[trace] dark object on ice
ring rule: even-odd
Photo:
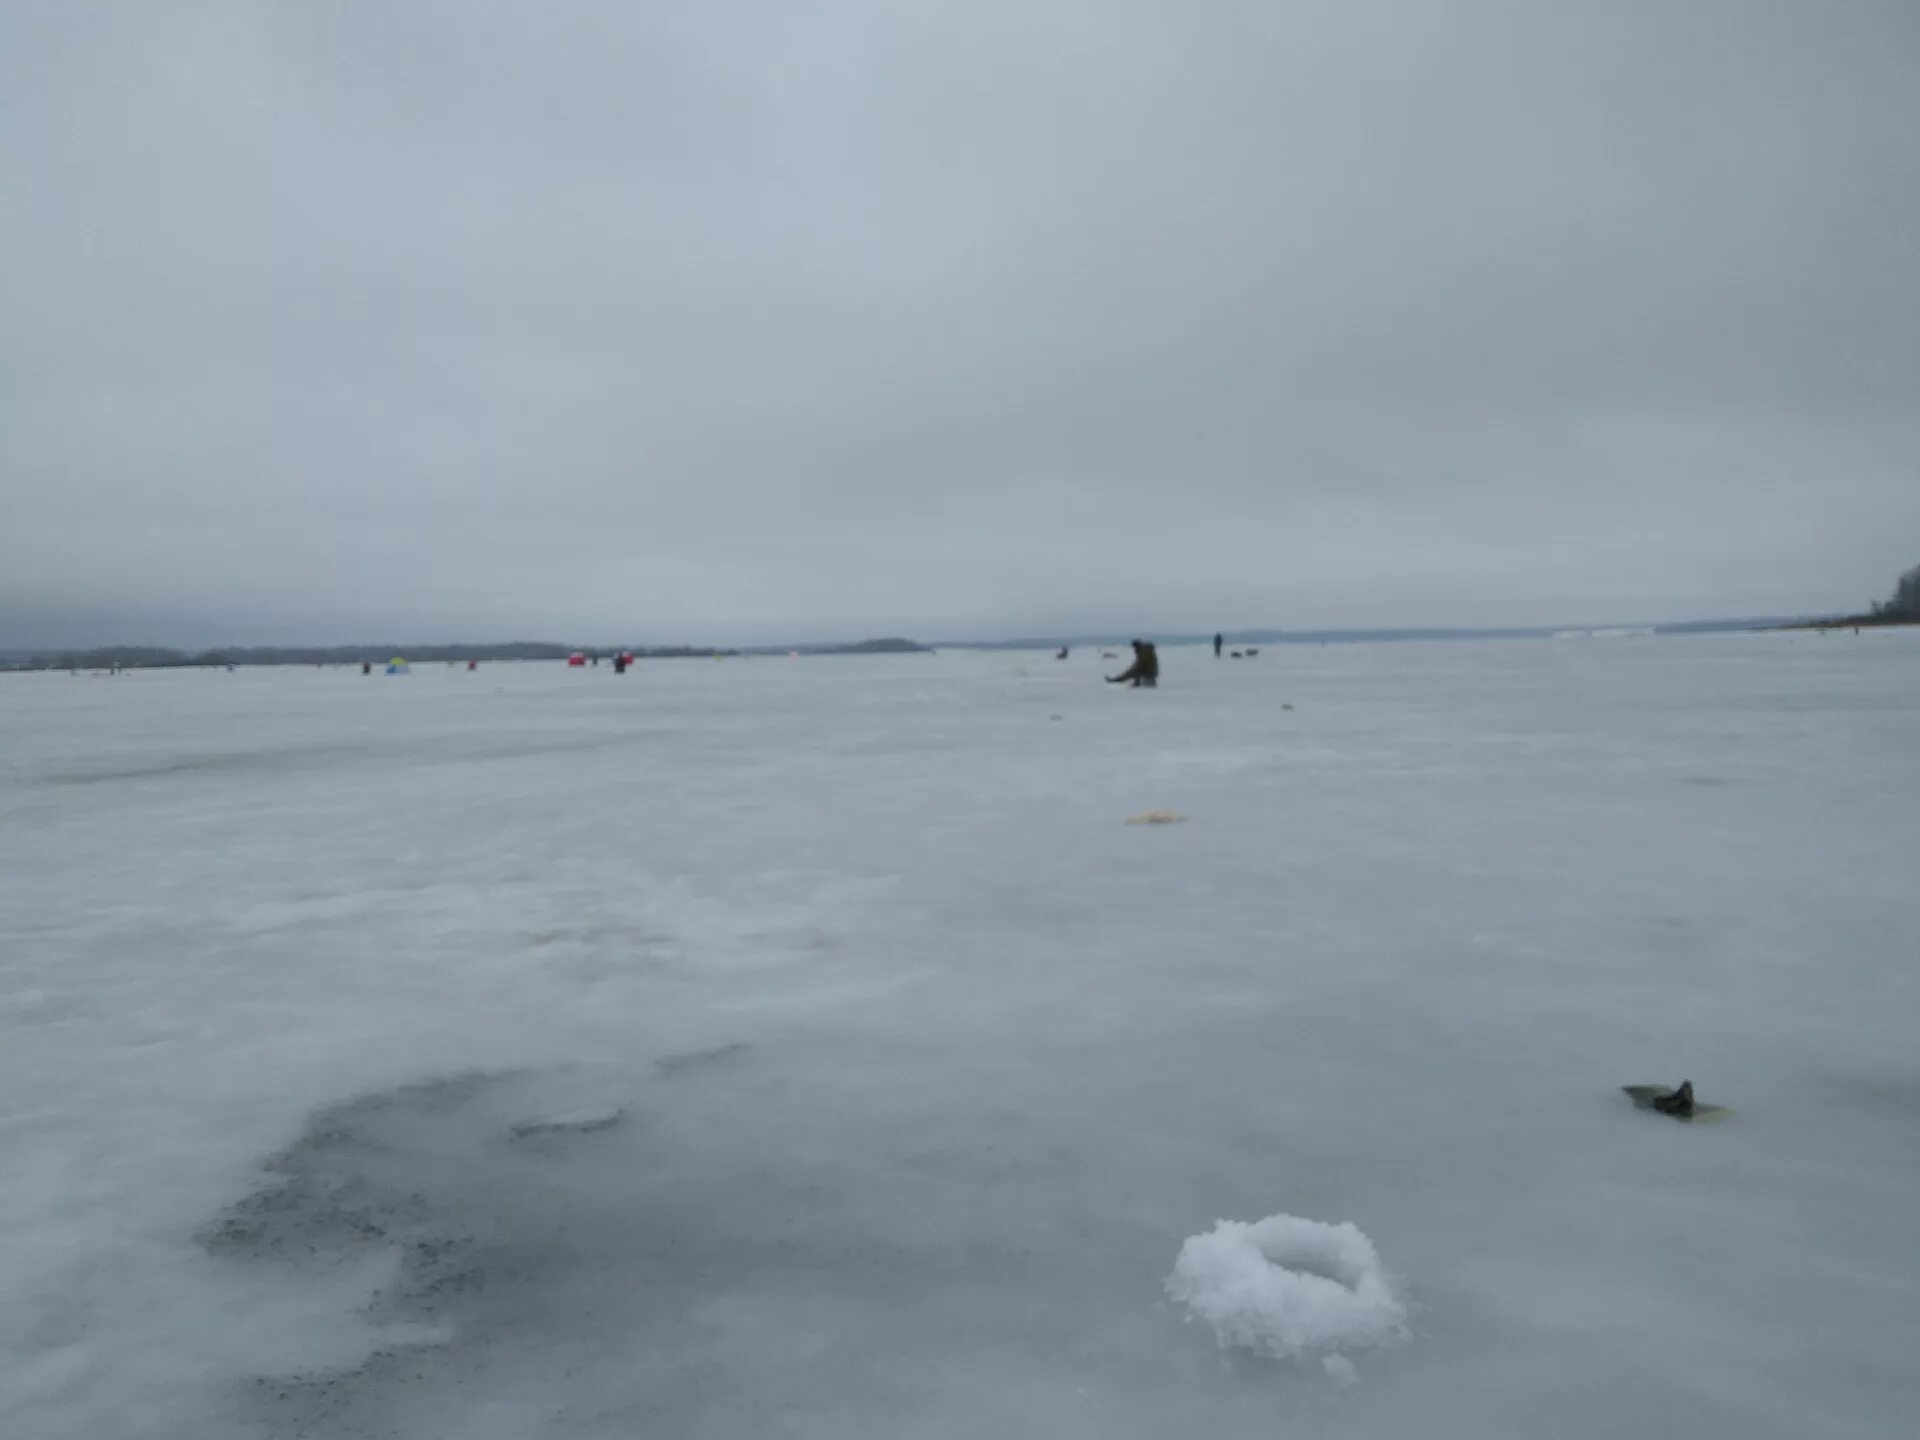
[[[614,671],[616,675],[623,675],[626,671],[628,663],[624,654],[615,656],[613,661]]]
[[[1243,652],[1238,650],[1230,652],[1230,658],[1237,659],[1243,658]]]
[[[1220,658],[1222,651],[1224,642],[1222,634],[1216,633],[1213,639],[1213,650],[1215,658]]]
[[[663,1056],[655,1061],[655,1067],[663,1077],[671,1077],[685,1072],[736,1059],[750,1048],[745,1042],[732,1042],[702,1049]]]
[[[1101,651],[1101,659],[1110,659],[1117,658],[1117,652],[1113,652]]]
[[[1678,1088],[1670,1090],[1663,1086],[1631,1085],[1622,1087],[1637,1108],[1653,1111],[1686,1121],[1717,1119],[1731,1113],[1726,1107],[1696,1102],[1691,1081],[1683,1081]]]
[[[625,1110],[617,1106],[545,1116],[527,1120],[511,1126],[510,1134],[514,1139],[523,1139],[546,1135],[591,1133],[611,1128],[621,1123],[625,1115]]]
[[[1666,1095],[1654,1097],[1651,1102],[1652,1107],[1662,1113],[1687,1117],[1693,1114],[1695,1107],[1693,1088],[1690,1081],[1683,1081],[1679,1088]]]
[[[1070,655],[1070,647],[1063,646],[1056,654],[1056,659],[1062,661],[1067,660]]]
[[[802,653],[816,655],[933,654],[933,647],[902,637],[895,636],[864,640],[848,644],[824,645],[805,647]]]
[[[363,676],[370,675],[371,671],[371,663],[363,660],[361,663],[361,672]]]
[[[1135,688],[1156,688],[1159,670],[1156,647],[1150,643],[1134,639],[1132,643],[1134,654],[1133,664],[1119,676],[1107,677],[1108,683],[1129,684]]]
[[[1249,658],[1259,656],[1260,650],[1255,647],[1248,647],[1244,653]]]

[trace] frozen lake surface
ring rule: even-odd
[[[0,678],[0,1432],[17,1440],[848,1436],[1895,1437],[1920,1429],[1920,631],[1848,637],[1766,636],[1270,649],[1250,662],[1172,649],[1157,694],[1102,687],[1095,653],[649,663],[628,678],[552,665],[423,666],[404,679],[315,668]],[[1188,1237],[1277,1214],[1360,1227],[1407,1308],[1404,1343],[1293,1360],[1222,1347],[1163,1287]],[[1735,1116],[1693,1127],[1632,1110],[1618,1086],[1688,1079]],[[1122,823],[1152,808],[1190,817],[1174,827]]]

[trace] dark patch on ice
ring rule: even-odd
[[[264,1163],[270,1181],[234,1205],[199,1236],[208,1253],[223,1259],[317,1271],[388,1254],[394,1261],[391,1281],[368,1297],[359,1318],[373,1340],[388,1326],[427,1343],[377,1344],[364,1362],[348,1369],[259,1377],[250,1389],[270,1409],[272,1433],[361,1434],[366,1412],[388,1406],[392,1387],[406,1385],[434,1367],[439,1346],[473,1342],[541,1308],[540,1289],[595,1263],[592,1243],[573,1245],[526,1222],[523,1210],[538,1211],[554,1167],[618,1126],[626,1111],[616,1104],[552,1109],[552,1099],[580,1100],[581,1076],[509,1072],[440,1078],[362,1097],[316,1112],[298,1141]]]
[[[656,1061],[656,1068],[663,1077],[674,1077],[696,1069],[721,1063],[736,1058],[749,1048],[744,1042],[733,1042],[718,1046],[666,1056]]]
[[[527,1105],[514,1099],[533,1077],[526,1072],[461,1076],[414,1084],[318,1111],[299,1140],[262,1166],[274,1179],[236,1204],[200,1235],[206,1250],[219,1256],[300,1264],[334,1263],[377,1247],[396,1251],[400,1262],[397,1279],[372,1307],[385,1318],[434,1318],[451,1298],[484,1288],[486,1274],[486,1225],[456,1219],[432,1182],[465,1179],[504,1164],[511,1169],[540,1162],[539,1151],[510,1145],[514,1138],[593,1134],[615,1128],[627,1113],[622,1106],[600,1106],[526,1118]],[[496,1112],[517,1107],[522,1119],[494,1124]]]
[[[426,1199],[420,1194],[397,1194],[377,1181],[378,1161],[399,1156],[395,1135],[383,1134],[382,1118],[398,1114],[432,1116],[456,1110],[498,1077],[478,1074],[424,1082],[360,1098],[315,1113],[301,1138],[261,1167],[276,1179],[236,1204],[200,1236],[210,1253],[246,1258],[298,1259],[380,1243],[399,1243],[400,1237],[426,1219]]]
[[[469,750],[442,750],[439,757],[449,763],[478,761],[485,762],[541,755],[582,753],[630,746],[638,742],[633,733],[616,732],[561,740],[540,740],[508,745],[479,747]]]
[[[633,736],[624,732],[557,739],[531,739],[522,743],[461,748],[439,736],[398,741],[376,735],[364,741],[166,756],[117,764],[42,772],[37,783],[49,786],[80,786],[229,773],[270,772],[277,774],[303,769],[336,767],[350,762],[360,766],[483,763],[531,756],[602,751],[635,743]]]
[[[611,923],[598,925],[551,928],[527,932],[527,941],[531,946],[542,947],[564,943],[588,945],[625,942],[643,950],[659,950],[669,948],[674,942],[671,936],[645,927],[626,924]]]
[[[424,1378],[414,1356],[403,1350],[380,1349],[352,1371],[255,1378],[252,1384],[254,1400],[271,1415],[269,1434],[298,1436],[336,1434],[369,1436],[383,1433],[356,1424],[350,1429],[341,1424],[365,1387]]]
[[[973,1223],[962,1192],[977,1181],[918,1175],[897,1162],[898,1137],[882,1126],[840,1153],[736,1100],[731,1066],[752,1048],[738,1041],[607,1070],[589,1067],[457,1076],[366,1095],[318,1111],[292,1145],[266,1162],[265,1183],[211,1223],[200,1238],[219,1263],[271,1267],[273,1284],[326,1286],[340,1308],[320,1314],[312,1355],[334,1357],[247,1377],[234,1397],[254,1435],[326,1437],[462,1434],[464,1416],[484,1416],[487,1435],[759,1434],[769,1406],[850,1413],[844,1433],[883,1433],[882,1415],[904,1395],[889,1337],[958,1326],[979,1343],[1014,1350],[1048,1337],[1043,1322],[1007,1321],[1003,1291],[1032,1270],[1025,1234]],[[628,1121],[514,1134],[531,1120],[592,1120],[619,1107]],[[675,1104],[651,1103],[649,1124],[631,1123],[649,1094]],[[844,1147],[849,1137],[837,1118],[830,1131]],[[935,1363],[916,1351],[907,1365]]]
[[[322,746],[287,747],[167,757],[123,765],[48,772],[40,778],[47,785],[78,786],[210,773],[274,770],[334,765],[347,758],[367,754],[363,746],[334,744]]]
[[[611,1128],[621,1123],[625,1117],[625,1110],[617,1106],[590,1110],[570,1112],[531,1119],[512,1125],[510,1133],[516,1140],[556,1135],[587,1134]]]

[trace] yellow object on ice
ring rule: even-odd
[[[1126,823],[1132,825],[1160,825],[1184,823],[1188,817],[1166,810],[1154,810],[1128,818]]]

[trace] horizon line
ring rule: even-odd
[[[1030,648],[1123,643],[1133,636],[1155,637],[1155,644],[1208,644],[1216,631],[1157,632],[1150,627],[1123,627],[1103,630],[1038,631],[1002,636],[946,637],[922,641],[896,632],[849,640],[749,642],[652,641],[587,642],[540,639],[454,639],[408,643],[391,640],[332,642],[269,641],[191,645],[157,642],[118,642],[0,646],[0,654],[25,659],[122,651],[147,651],[187,656],[220,653],[244,654],[271,651],[366,652],[366,656],[455,649],[541,648],[564,651],[687,650],[700,652],[771,653],[830,649],[908,639],[927,648]],[[1755,628],[1848,619],[1827,614],[1802,614],[1629,622],[1519,623],[1495,625],[1395,624],[1293,628],[1263,625],[1224,628],[1217,632],[1229,643],[1286,643],[1309,640],[1451,637],[1519,638],[1572,633]]]

